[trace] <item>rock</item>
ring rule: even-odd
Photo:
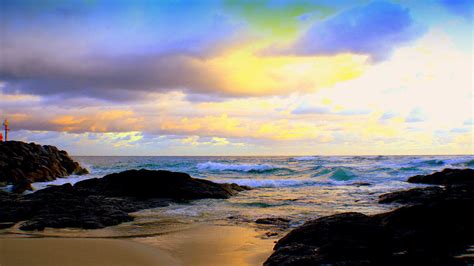
[[[471,212],[474,206],[474,186],[468,181],[461,185],[461,179],[455,176],[456,181],[450,181],[458,185],[448,185],[444,188],[438,187],[417,188],[409,190],[385,194],[380,197],[380,201],[384,203],[392,202],[412,204],[398,208],[390,212],[369,216],[358,213],[346,213],[329,216],[310,221],[292,231],[278,241],[274,248],[274,252],[263,265],[275,265],[462,265],[474,263],[474,258],[462,258],[456,255],[462,254],[474,241],[474,217]],[[446,170],[440,173],[446,173],[451,172]]]
[[[308,222],[292,231],[278,241],[274,248],[275,252],[271,256],[263,265],[306,265],[337,264],[358,265],[370,260],[375,262],[381,259],[386,251],[381,248],[380,242],[384,240],[386,233],[380,225],[375,222],[368,216],[358,213],[345,213],[324,217]]]
[[[458,208],[451,208],[450,204],[440,205],[419,205],[403,207],[391,212],[373,216],[368,216],[358,213],[345,213],[313,220],[294,230],[276,243],[273,253],[263,265],[391,265],[463,265],[453,257],[458,254],[473,240],[473,220],[466,210],[470,207],[462,203]]]
[[[208,198],[228,198],[236,194],[237,192],[250,189],[247,187],[239,186],[235,184],[219,184],[207,180],[192,178],[188,174],[184,173],[165,171],[157,171],[141,169],[142,170],[130,170],[119,173],[107,175],[100,179],[90,179],[76,183],[75,187],[89,193],[117,197],[133,197],[142,199],[155,198],[184,199],[184,200]]]
[[[16,192],[20,193],[31,188],[28,183],[44,181],[50,181],[60,177],[64,177],[73,174],[88,174],[87,169],[83,168],[68,155],[67,152],[59,150],[56,147],[47,145],[43,146],[32,143],[26,143],[18,141],[8,141],[6,142],[0,142],[0,183],[13,184]]]
[[[408,178],[408,182],[413,183],[433,184],[438,185],[444,185],[467,184],[474,184],[474,169],[444,169],[443,171],[434,173],[429,175],[419,175]]]
[[[416,188],[408,190],[384,194],[379,197],[379,203],[395,203],[412,204],[416,204],[427,203],[435,201],[456,200],[474,200],[474,185],[458,185],[448,186],[444,188],[436,187]]]
[[[56,228],[71,227],[89,229],[101,228],[133,220],[129,213],[144,209],[167,206],[171,201],[177,201],[206,198],[227,198],[246,188],[227,184],[218,184],[205,180],[193,178],[186,174],[166,171],[130,170],[121,173],[108,175],[100,179],[90,179],[77,183],[73,186],[69,184],[48,187],[27,195],[21,195],[0,191],[0,223],[13,223],[24,221],[20,226],[20,230],[42,230],[47,227]]]
[[[470,175],[474,170],[468,169],[463,170],[459,169],[454,170],[450,169],[447,169],[430,175],[422,176],[415,176],[408,179],[411,180],[421,181],[430,183],[441,183],[446,185],[442,187],[438,186],[432,186],[421,188],[415,188],[407,190],[384,194],[379,197],[379,203],[395,203],[412,204],[427,203],[435,201],[452,200],[458,200],[462,199],[467,200],[474,200],[474,183],[471,182],[474,177]]]
[[[2,222],[4,223],[0,223],[0,229],[10,228],[11,227],[15,225],[15,223],[13,222]]]
[[[290,220],[284,218],[276,217],[269,217],[267,218],[261,218],[256,220],[255,223],[260,224],[264,224],[282,226],[289,226]]]
[[[33,189],[31,185],[31,181],[25,178],[22,178],[19,180],[13,185],[12,190],[13,193],[22,193],[27,190],[28,190],[32,191]]]
[[[371,183],[365,182],[355,182],[351,184],[351,185],[359,187],[362,186],[371,186]]]
[[[276,236],[279,234],[275,232],[267,232],[266,231],[265,236],[269,238],[272,237]]]
[[[400,203],[404,204],[411,203],[416,203],[427,202],[435,197],[439,197],[443,195],[444,189],[439,187],[428,187],[426,188],[414,188],[409,190],[403,191],[399,191],[390,193],[382,194],[379,198],[379,203]]]
[[[89,174],[89,171],[85,168],[83,168],[79,166],[75,168],[77,169],[73,172],[73,174],[80,175],[84,175]]]

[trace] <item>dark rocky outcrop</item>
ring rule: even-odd
[[[19,228],[23,230],[42,230],[46,227],[60,228],[67,227],[88,228],[86,229],[101,228],[133,220],[129,213],[143,209],[167,206],[170,202],[206,198],[227,198],[249,188],[232,184],[218,184],[205,180],[193,178],[184,173],[164,171],[138,170],[130,170],[121,173],[108,175],[100,179],[90,179],[77,183],[73,186],[69,184],[51,187],[26,195],[19,195],[0,191],[0,225],[6,227],[20,221],[24,221]]]
[[[100,228],[132,220],[132,217],[128,215],[128,211],[134,211],[136,206],[125,200],[120,199],[108,198],[102,196],[84,195],[70,184],[66,184],[61,186],[47,188],[24,196],[20,195],[13,197],[7,193],[0,194],[0,222],[12,222],[25,221],[20,225],[20,229],[25,230],[42,230],[46,227],[59,228],[68,227],[87,228],[85,229]]]
[[[358,213],[346,213],[325,217],[310,221],[295,229],[278,241],[274,248],[275,252],[266,260],[265,265],[420,265],[465,265],[474,262],[473,258],[455,256],[464,252],[469,246],[474,244],[474,217],[471,210],[474,206],[474,187],[470,181],[473,176],[470,170],[445,170],[434,176],[445,184],[456,184],[443,187],[433,187],[419,188],[386,194],[380,197],[380,202],[385,203],[393,202],[409,204],[389,212],[370,216]],[[428,175],[427,182],[432,183],[432,175]],[[417,180],[424,180],[420,176]],[[464,184],[461,180],[467,180]]]
[[[292,231],[284,237],[278,241],[274,248],[275,252],[272,255],[265,263],[265,265],[312,265],[329,264],[354,265],[363,264],[367,261],[380,261],[379,256],[383,257],[385,252],[379,243],[383,241],[386,233],[383,228],[368,216],[358,213],[345,213],[336,215],[324,217],[308,222]]]
[[[384,194],[379,197],[379,202],[384,204],[389,203],[414,204],[418,204],[427,203],[435,201],[456,200],[474,200],[474,185],[467,184],[465,185],[455,185],[443,187],[433,186],[435,187],[416,188]]]
[[[431,184],[438,185],[444,185],[467,184],[474,184],[474,169],[444,169],[443,171],[434,173],[429,175],[419,175],[408,178],[408,182],[413,183]]]
[[[59,177],[64,177],[73,174],[84,174],[88,173],[86,169],[82,167],[68,155],[66,151],[60,150],[53,146],[46,145],[42,146],[34,143],[26,143],[18,141],[9,141],[5,142],[0,142],[0,183],[5,185],[8,184],[13,184],[13,191],[20,193],[26,190],[31,190],[31,182],[51,181]]]
[[[119,173],[110,174],[100,179],[95,178],[79,182],[74,186],[83,191],[94,194],[117,197],[156,198],[187,199],[185,200],[208,198],[228,198],[234,195],[238,192],[250,188],[243,186],[239,186],[235,184],[218,184],[207,180],[191,178],[188,174],[175,172],[163,171],[154,171],[141,169],[143,170],[130,170]]]

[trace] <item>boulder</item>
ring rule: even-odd
[[[292,231],[278,241],[274,248],[275,252],[271,256],[263,265],[319,265],[324,264],[333,265],[357,265],[364,264],[368,262],[380,262],[387,252],[382,244],[387,234],[381,225],[375,222],[371,217],[358,213],[345,213],[324,217],[310,221]]]
[[[20,230],[42,230],[47,227],[58,228],[70,227],[90,229],[101,228],[133,220],[129,213],[144,209],[167,206],[171,202],[179,202],[186,200],[209,198],[227,198],[249,188],[232,184],[218,184],[205,180],[193,178],[184,173],[164,171],[138,170],[130,170],[121,173],[108,175],[100,179],[90,179],[77,183],[73,186],[69,184],[49,187],[26,195],[21,195],[0,191],[0,223],[3,227],[10,226],[19,221],[25,221],[20,226]]]
[[[345,213],[321,218],[308,222],[292,231],[276,243],[274,248],[275,252],[270,256],[264,264],[268,266],[273,265],[463,265],[463,261],[455,257],[462,253],[474,239],[474,231],[472,227],[474,220],[467,210],[472,207],[472,203],[462,202],[446,203],[406,206],[384,214],[369,216],[358,213]]]
[[[389,203],[416,204],[429,203],[435,201],[458,200],[474,200],[474,185],[469,184],[465,185],[454,185],[445,187],[441,187],[435,186],[436,187],[415,188],[403,191],[399,191],[385,194],[379,196],[379,202],[384,204]]]
[[[12,188],[12,192],[15,193],[22,193],[27,190],[33,190],[32,186],[31,185],[31,181],[25,178],[22,178],[15,182]]]
[[[283,227],[288,227],[290,222],[288,219],[279,217],[270,217],[266,218],[260,218],[256,220],[255,219],[255,223],[260,224],[271,225]]]
[[[379,196],[379,203],[400,203],[404,204],[411,203],[417,203],[426,202],[434,198],[442,197],[445,189],[440,187],[427,187],[425,188],[415,188],[403,191],[398,191],[390,193],[383,194]]]
[[[426,175],[419,175],[408,178],[408,182],[413,183],[418,183],[440,185],[444,185],[467,184],[474,184],[474,169],[451,169],[447,168],[440,172],[436,172],[432,174]]]
[[[18,141],[9,141],[5,142],[0,142],[0,184],[13,184],[15,192],[21,193],[25,190],[32,190],[31,186],[27,184],[34,182],[50,181],[60,177],[64,177],[73,174],[88,174],[87,169],[83,168],[68,155],[67,152],[60,150],[53,146],[46,145],[42,146],[34,143],[26,143]]]
[[[156,198],[182,199],[186,200],[208,198],[228,198],[240,191],[249,189],[248,187],[231,184],[219,184],[206,180],[193,178],[185,173],[173,172],[160,170],[156,171],[142,169],[140,170],[130,170],[119,173],[110,174],[98,179],[91,179],[79,182],[75,184],[75,188],[94,194],[116,197],[131,197],[143,199]]]
[[[417,188],[409,190],[385,194],[380,197],[380,203],[401,203],[410,205],[401,207],[389,212],[369,216],[358,213],[346,213],[325,217],[310,221],[292,231],[278,241],[274,248],[274,252],[263,265],[275,265],[467,265],[474,263],[474,257],[460,256],[474,241],[474,217],[471,212],[474,206],[474,186],[465,175],[468,171],[453,171],[449,169],[434,175],[438,181],[440,176],[451,176],[444,177],[442,183],[451,185],[444,187],[435,187]],[[454,180],[445,181],[450,178]]]

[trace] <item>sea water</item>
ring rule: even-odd
[[[307,220],[327,215],[351,211],[373,214],[393,209],[396,205],[378,204],[378,196],[384,193],[419,186],[405,182],[408,177],[421,174],[427,174],[447,168],[474,168],[474,156],[360,156],[248,157],[99,157],[77,156],[76,160],[89,169],[90,174],[82,176],[71,176],[50,182],[34,183],[33,187],[38,190],[48,186],[76,182],[130,169],[168,170],[188,173],[194,177],[221,183],[235,183],[252,187],[253,190],[245,191],[229,199],[208,199],[198,200],[187,203],[173,204],[167,207],[145,210],[134,213],[135,221],[100,230],[51,229],[45,234],[52,234],[76,236],[126,236],[151,235],[162,232],[163,228],[176,228],[198,222],[207,223],[251,223],[258,218],[273,217],[282,217],[291,220],[291,226],[297,226]]]

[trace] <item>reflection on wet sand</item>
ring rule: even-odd
[[[261,237],[262,232],[257,231],[249,227],[233,226],[201,225],[196,227],[177,232],[151,237],[133,239],[136,241],[156,247],[167,252],[182,263],[182,265],[207,265],[205,266],[214,265],[239,266],[248,265],[262,265],[266,258],[271,254],[274,243],[274,239],[267,239]]]

